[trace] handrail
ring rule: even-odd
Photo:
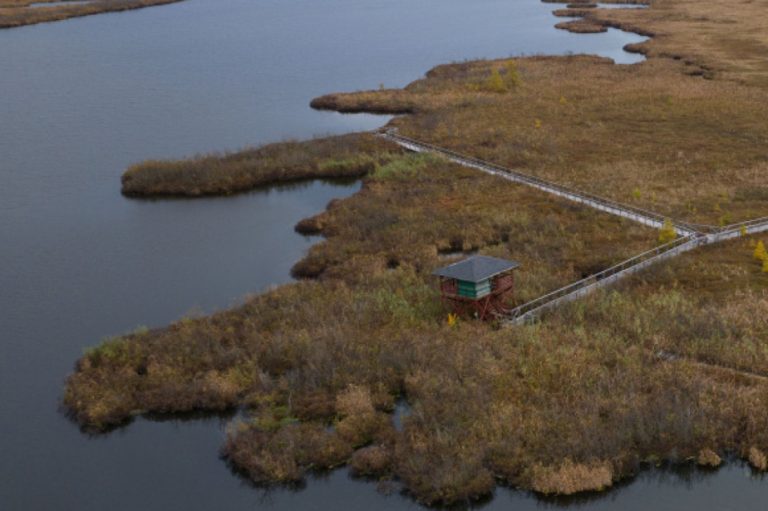
[[[764,217],[761,217],[741,222],[726,225],[722,227],[720,232],[732,231],[739,230],[742,226],[747,227],[768,222],[768,216]]]
[[[669,217],[653,211],[601,197],[588,192],[574,189],[505,167],[494,163],[481,160],[477,158],[408,137],[394,133],[391,128],[380,132],[383,137],[401,141],[410,145],[427,149],[433,152],[444,154],[471,164],[477,165],[513,176],[519,181],[555,190],[561,193],[588,200],[606,207],[644,217],[662,224],[668,219],[681,230],[691,234],[702,232],[712,233],[719,232],[723,229],[717,226],[672,220]]]
[[[700,239],[701,235],[680,237],[672,241],[632,257],[606,269],[548,293],[508,311],[504,316],[510,319],[514,319],[557,299],[570,294],[596,282],[612,276],[677,248],[687,243]]]
[[[662,256],[689,243],[704,244],[715,243],[729,239],[733,233],[737,233],[740,229],[724,229],[714,235],[706,235],[699,233],[689,236],[681,237],[670,242],[632,257],[618,264],[563,287],[550,292],[499,315],[510,321],[514,321],[523,317],[528,314],[553,302],[603,280]],[[768,217],[748,222],[753,226],[757,225],[768,228]]]
[[[658,225],[670,220],[678,233],[683,235],[670,242],[641,253],[613,266],[546,294],[503,313],[497,313],[496,315],[511,322],[523,320],[534,312],[550,304],[599,282],[646,263],[691,243],[695,246],[723,241],[732,238],[734,234],[744,229],[759,227],[760,231],[768,230],[768,217],[763,217],[723,226],[676,221],[658,213],[597,196],[588,192],[579,191],[501,166],[428,143],[409,138],[395,133],[396,128],[383,128],[378,134],[415,151],[425,150],[449,156],[456,162],[474,166],[492,174],[504,173],[514,177],[515,181],[532,185],[558,195],[563,195],[577,202],[590,201],[593,207],[600,210],[614,210],[614,214],[639,221],[647,225],[649,221]]]

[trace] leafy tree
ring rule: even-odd
[[[754,258],[760,261],[765,261],[768,257],[768,253],[765,248],[763,241],[759,241],[756,246],[753,253]]]

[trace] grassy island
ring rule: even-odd
[[[129,196],[180,196],[227,195],[276,184],[311,179],[338,179],[359,178],[373,171],[376,166],[383,163],[401,151],[398,147],[387,143],[373,135],[364,133],[323,138],[300,142],[282,142],[226,154],[209,154],[181,160],[148,160],[132,166],[122,175],[122,193]]]
[[[292,270],[301,280],[257,296],[237,308],[111,339],[86,351],[67,380],[63,404],[85,429],[105,432],[142,414],[243,409],[245,417],[231,426],[222,453],[231,466],[258,484],[293,484],[309,473],[348,464],[355,475],[396,480],[421,504],[448,504],[487,496],[498,482],[551,495],[601,490],[647,466],[666,461],[718,466],[726,455],[742,456],[758,470],[768,469],[768,265],[755,259],[758,235],[688,253],[549,314],[536,324],[507,327],[465,319],[448,322],[429,273],[436,267],[473,252],[519,260],[516,300],[520,303],[602,269],[657,244],[659,232],[432,156],[404,153],[370,135],[350,135],[171,162],[146,162],[126,171],[123,192],[141,195],[226,194],[282,180],[343,175],[364,176],[362,190],[296,227],[325,236]],[[331,94],[315,100],[313,106],[344,111],[409,112],[390,123],[403,134],[683,220],[719,224],[768,215],[768,188],[766,184],[768,125],[760,107],[768,103],[768,63],[756,59],[764,32],[741,32],[742,46],[689,45],[679,34],[733,36],[733,24],[711,24],[707,16],[720,10],[750,28],[758,2],[736,5],[717,0],[658,0],[645,10],[584,8],[592,23],[628,26],[657,36],[642,47],[650,60],[628,67],[590,56],[524,58],[442,65],[403,89]],[[394,429],[391,413],[398,398],[411,407],[401,430]]]
[[[57,21],[96,14],[112,12],[118,12],[174,3],[183,0],[92,0],[88,1],[80,0],[70,1],[66,0],[0,0],[0,28],[10,28],[41,23]]]

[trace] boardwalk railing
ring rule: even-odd
[[[762,217],[750,220],[725,226],[720,230],[722,234],[736,232],[741,234],[742,227],[748,234],[752,234],[768,230],[768,217]]]
[[[655,212],[634,206],[617,202],[586,192],[576,190],[533,176],[431,144],[400,135],[391,129],[379,132],[380,136],[414,152],[429,152],[439,154],[456,163],[502,177],[511,181],[527,185],[544,191],[591,207],[605,212],[633,220],[651,227],[661,228],[668,217]],[[677,233],[682,236],[688,236],[698,233],[711,233],[718,232],[722,229],[715,226],[676,221],[672,221]]]
[[[595,290],[611,284],[624,277],[642,270],[655,263],[671,258],[700,246],[729,240],[742,236],[742,225],[749,234],[768,231],[768,217],[724,227],[721,232],[706,235],[700,234],[679,238],[671,242],[642,253],[607,269],[549,293],[517,307],[500,317],[513,324],[523,323],[535,319],[538,315],[563,303],[577,299]]]
[[[597,289],[611,284],[624,277],[639,271],[651,265],[697,247],[708,242],[707,238],[701,234],[687,237],[681,237],[673,241],[637,255],[607,269],[594,274],[521,305],[503,314],[501,318],[512,323],[522,323],[533,320],[540,314],[563,303],[577,299]]]
[[[744,233],[751,234],[768,231],[768,216],[722,227],[671,220],[677,234],[681,236],[673,241],[637,255],[616,265],[521,305],[498,317],[509,324],[518,324],[533,320],[540,314],[563,303],[577,299],[597,289],[611,284],[624,277],[637,272],[651,265],[703,245],[720,242],[739,237]],[[395,129],[391,128],[378,132],[380,136],[414,152],[428,152],[442,155],[450,161],[519,183],[524,184],[584,205],[649,226],[659,228],[663,226],[668,217],[652,211],[614,201],[585,192],[576,190],[444,148],[396,134]]]

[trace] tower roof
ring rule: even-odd
[[[486,280],[505,272],[510,271],[520,266],[518,262],[492,257],[479,255],[475,255],[461,261],[452,264],[434,271],[433,275],[476,283]]]

